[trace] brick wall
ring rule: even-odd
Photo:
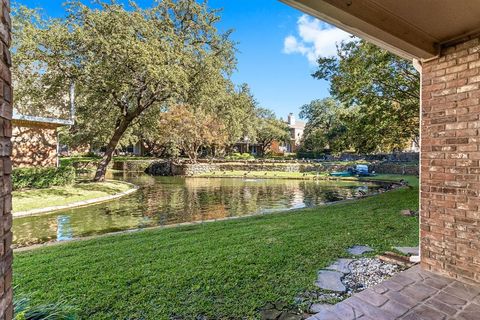
[[[12,300],[13,296],[12,285],[12,252],[11,247],[12,235],[11,231],[12,219],[11,210],[12,206],[11,195],[11,186],[10,175],[12,166],[10,161],[11,147],[10,138],[12,134],[11,124],[12,110],[12,99],[11,74],[10,72],[11,60],[8,48],[11,42],[10,31],[11,22],[9,14],[10,8],[10,0],[0,0],[0,58],[0,154],[0,223],[2,226],[0,233],[1,240],[0,245],[0,319],[5,320],[13,318]]]
[[[445,49],[439,58],[422,64],[422,114],[421,195],[421,261],[424,268],[462,280],[473,281],[480,281],[480,179],[479,121],[480,109],[480,42],[477,38]]]
[[[13,126],[13,132],[12,141],[13,143],[12,158],[13,167],[52,167],[57,165],[57,130],[56,126],[52,125],[28,122],[20,122],[14,121]]]

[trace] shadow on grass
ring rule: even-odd
[[[107,184],[103,183],[94,183],[87,181],[80,181],[75,187],[76,189],[84,191],[92,191],[103,192],[109,194],[114,194],[123,191],[121,185],[112,185],[111,183]]]
[[[56,187],[44,189],[33,189],[14,192],[14,196],[16,199],[37,198],[60,197],[64,197],[64,198],[76,196],[80,196],[87,193],[94,192],[102,192],[108,194],[114,194],[123,191],[120,185],[114,185],[111,183],[93,183],[89,181],[78,181],[74,186],[62,187]]]
[[[21,199],[26,198],[39,197],[46,198],[44,197],[54,196],[69,197],[79,195],[79,193],[77,192],[73,192],[76,190],[68,190],[57,188],[50,188],[48,189],[28,190],[16,192],[13,193],[14,198]]]

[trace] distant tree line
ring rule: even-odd
[[[352,151],[360,153],[387,152],[404,149],[410,142],[418,142],[419,132],[420,99],[419,95],[420,77],[411,62],[379,48],[362,40],[353,39],[339,44],[337,57],[318,58],[318,70],[313,74],[313,78],[326,80],[331,83],[330,91],[331,98],[313,101],[301,108],[301,117],[307,120],[302,146],[302,151],[321,153],[326,151],[336,153],[347,151]]]
[[[165,0],[154,2],[150,8],[142,8],[133,2],[126,6],[115,1],[97,1],[94,7],[87,6],[78,1],[67,2],[67,17],[54,19],[43,17],[42,12],[21,6],[13,8],[13,54],[17,104],[25,112],[44,112],[61,101],[68,106],[68,94],[74,84],[76,112],[76,123],[64,137],[71,145],[87,144],[93,147],[104,147],[105,151],[95,175],[95,181],[104,180],[107,167],[117,148],[142,140],[152,154],[175,157],[183,154],[195,161],[200,151],[205,150],[213,154],[224,154],[238,141],[246,137],[252,142],[259,142],[264,153],[273,140],[287,139],[289,128],[272,113],[258,106],[247,85],[236,88],[229,78],[236,66],[235,45],[230,39],[231,30],[221,34],[216,27],[220,19],[218,11],[209,9],[206,4],[191,0]]]

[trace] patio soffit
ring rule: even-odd
[[[336,26],[352,34],[365,39],[406,58],[425,59],[433,58],[439,54],[442,46],[464,41],[470,37],[480,33],[480,0],[475,0],[279,0],[302,11]]]

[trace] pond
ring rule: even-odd
[[[138,191],[122,198],[100,204],[35,216],[15,218],[13,222],[14,247],[19,247],[53,241],[63,241],[75,238],[108,233],[118,231],[177,224],[186,222],[201,221],[256,214],[264,214],[293,209],[316,206],[331,202],[355,197],[359,193],[374,194],[382,185],[359,182],[343,182],[277,179],[210,178],[154,177],[144,174],[115,173],[112,178],[131,182],[141,187]]]

